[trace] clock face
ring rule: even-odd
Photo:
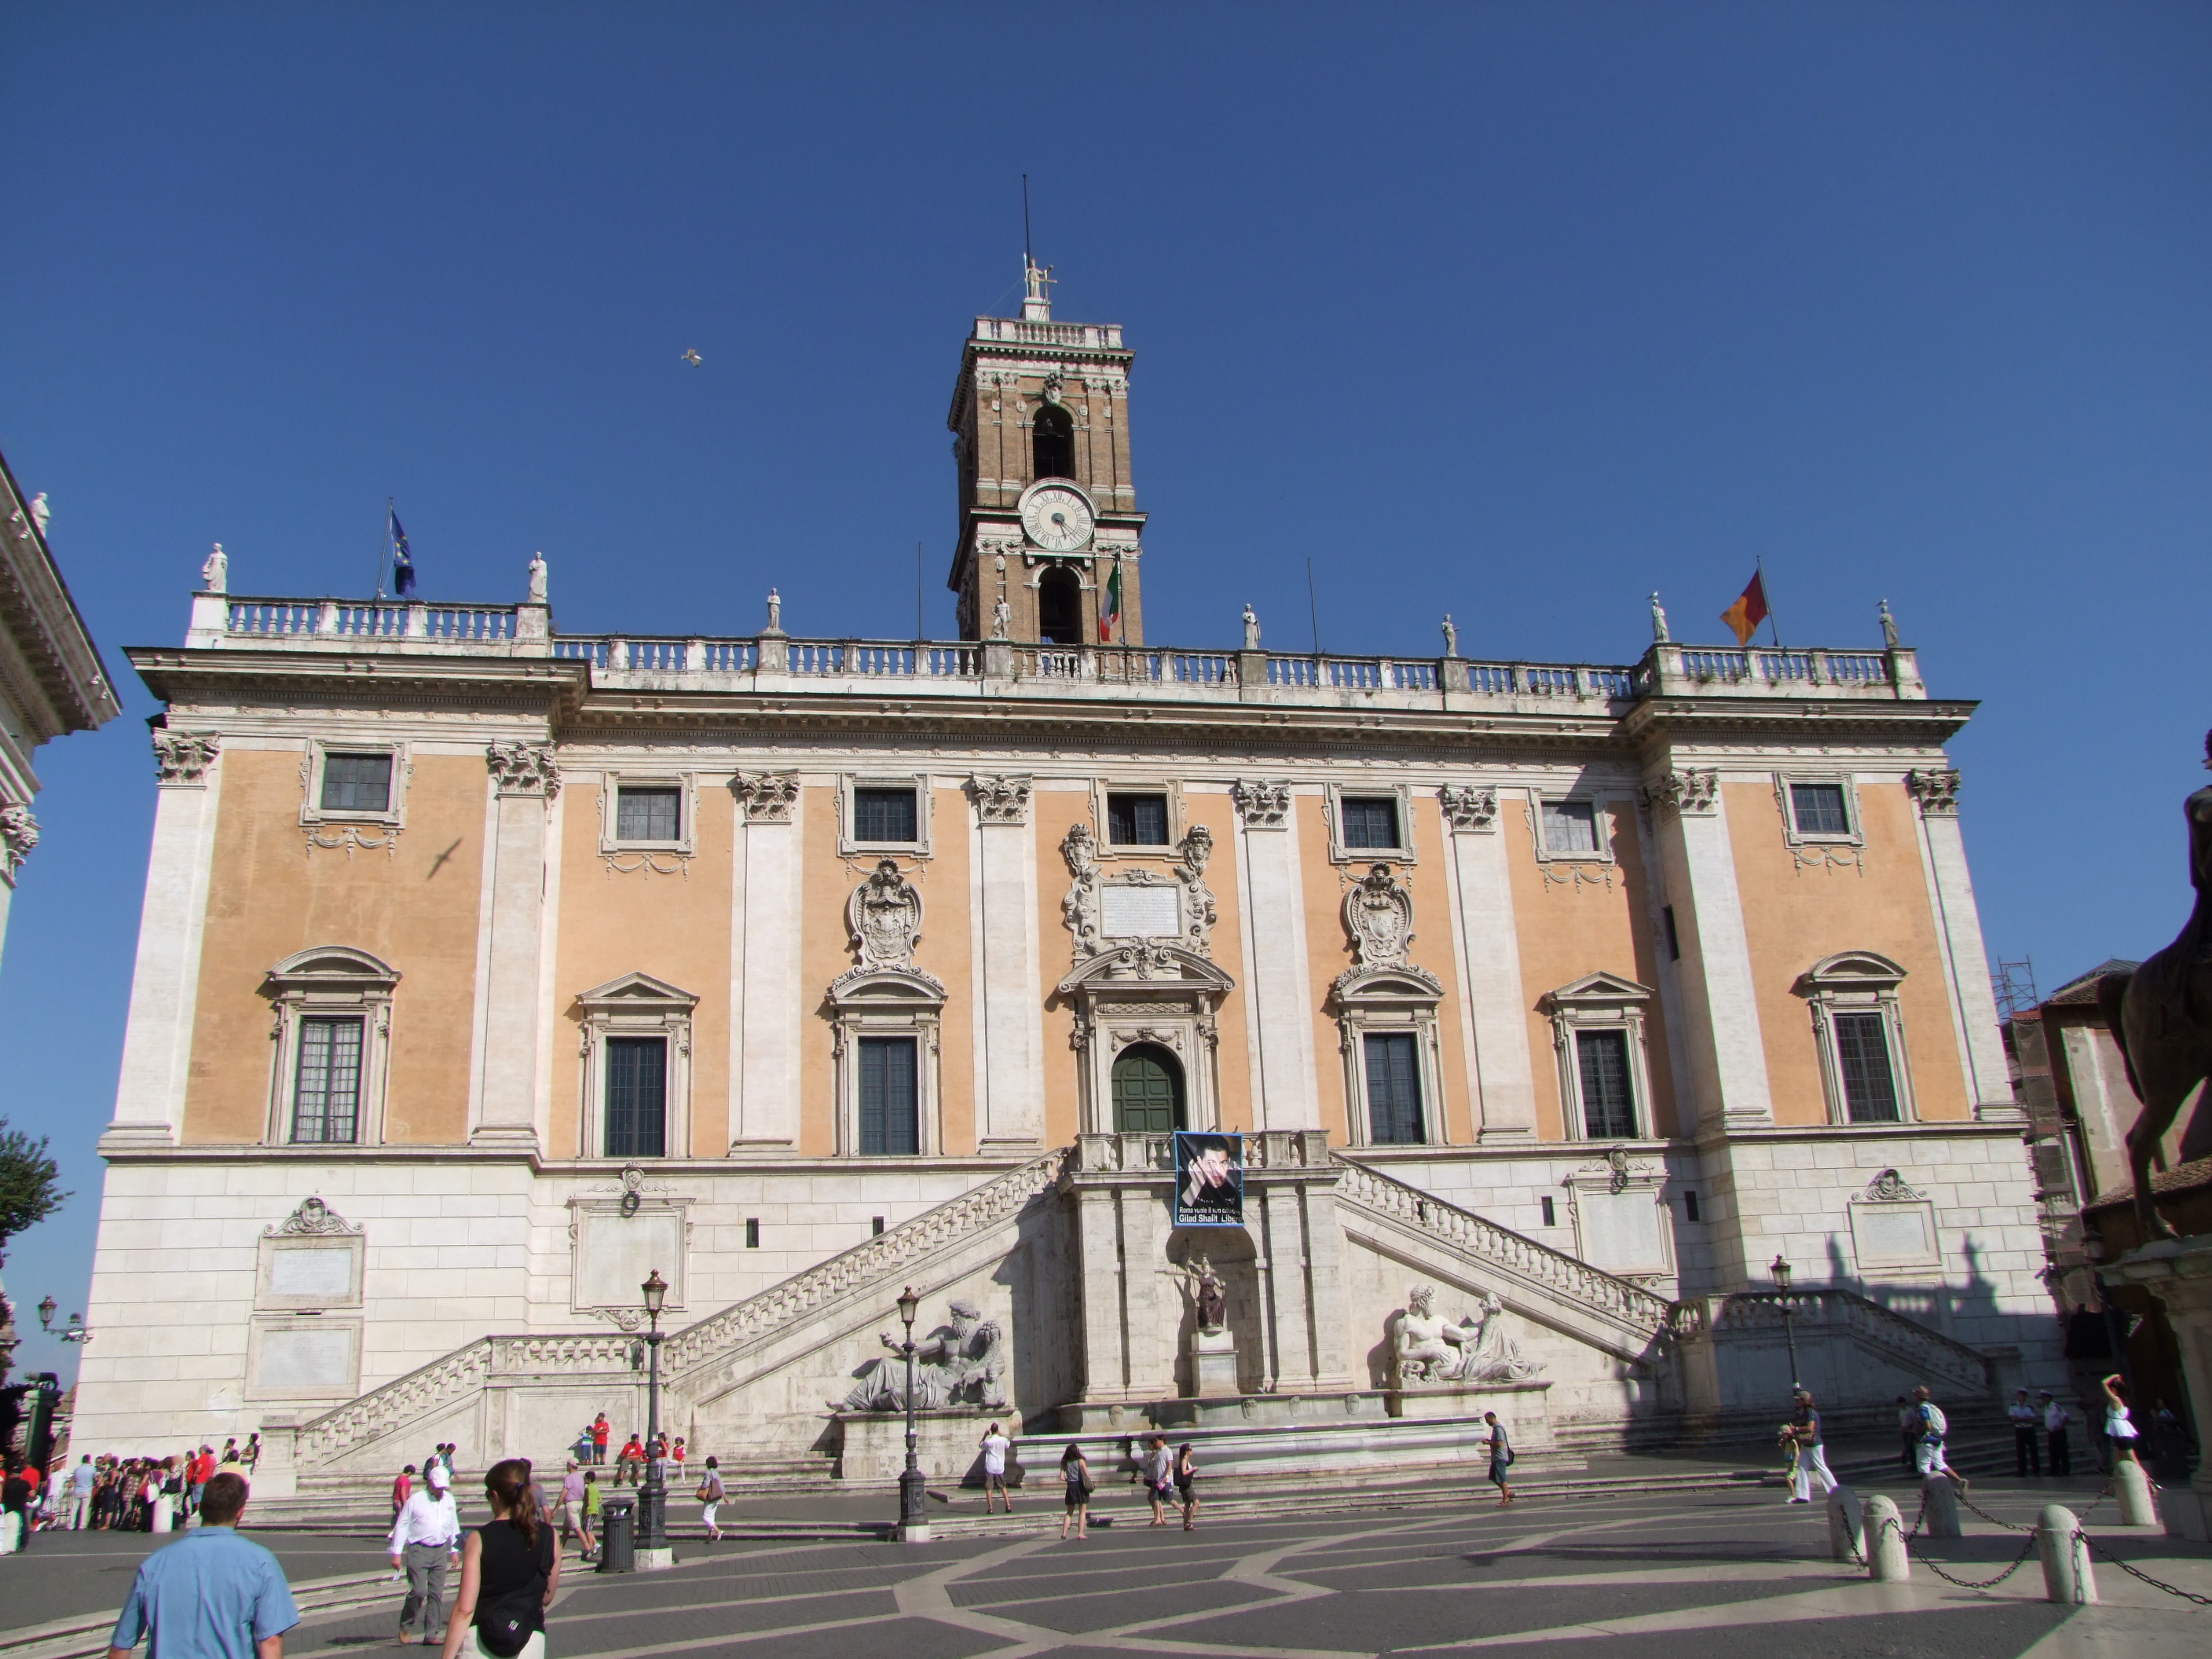
[[[1089,503],[1077,489],[1064,486],[1052,486],[1035,490],[1023,506],[1023,522],[1029,535],[1039,546],[1054,552],[1072,552],[1089,544],[1094,527],[1094,516]]]

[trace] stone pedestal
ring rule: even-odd
[[[1507,1430],[1509,1439],[1516,1450],[1548,1453],[1556,1445],[1548,1415],[1549,1378],[1516,1382],[1437,1385],[1387,1390],[1384,1396],[1388,1414],[1392,1418],[1425,1419],[1454,1419],[1480,1421],[1484,1412],[1494,1411]]]
[[[1241,1393],[1233,1334],[1226,1329],[1194,1331],[1189,1338],[1188,1352],[1190,1384],[1188,1395],[1201,1399],[1236,1396]]]
[[[981,1483],[981,1440],[994,1421],[1015,1444],[1008,1457],[1006,1479],[1009,1487],[1021,1485],[1020,1417],[1012,1410],[984,1412],[965,1407],[917,1413],[917,1462],[927,1480],[937,1484]],[[842,1437],[837,1473],[845,1482],[896,1484],[905,1466],[906,1419],[903,1413],[840,1413],[836,1419]]]

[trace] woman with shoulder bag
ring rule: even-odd
[[[704,1468],[696,1496],[702,1506],[702,1522],[709,1541],[719,1541],[722,1535],[717,1523],[718,1509],[727,1495],[719,1471],[718,1457],[710,1455],[705,1461]]]
[[[1060,1537],[1064,1541],[1069,1535],[1071,1525],[1078,1540],[1087,1537],[1088,1504],[1096,1486],[1088,1463],[1079,1445],[1072,1441],[1064,1451],[1060,1465],[1064,1485],[1064,1513]]]
[[[495,1519],[465,1535],[460,1588],[444,1644],[441,1659],[459,1659],[465,1636],[473,1635],[472,1651],[480,1659],[544,1659],[544,1611],[557,1590],[561,1564],[557,1537],[538,1511],[530,1484],[528,1464],[511,1458],[495,1464],[484,1477],[486,1497]]]

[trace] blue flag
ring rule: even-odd
[[[416,574],[407,537],[393,509],[388,505],[388,531],[392,545],[395,593],[401,598],[412,594],[416,586]]]

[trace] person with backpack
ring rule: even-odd
[[[980,1443],[983,1466],[983,1479],[987,1499],[987,1515],[994,1512],[995,1503],[1002,1498],[1010,1515],[1012,1507],[1012,1493],[1006,1483],[1006,1467],[1011,1442],[997,1422],[993,1422]]]
[[[1969,1489],[1967,1479],[1949,1467],[1945,1458],[1944,1443],[1948,1422],[1942,1410],[1933,1402],[1930,1392],[1924,1385],[1916,1389],[1913,1397],[1918,1414],[1920,1431],[1917,1443],[1916,1473],[1923,1478],[1940,1474],[1954,1482],[1962,1496]]]
[[[1087,1537],[1087,1507],[1096,1485],[1080,1446],[1072,1441],[1064,1451],[1060,1464],[1064,1484],[1064,1513],[1060,1537],[1063,1541],[1068,1537],[1071,1524],[1079,1540]]]
[[[441,1659],[459,1659],[465,1638],[473,1634],[473,1652],[482,1659],[545,1659],[544,1611],[557,1592],[562,1562],[555,1529],[544,1523],[532,1498],[529,1467],[520,1460],[507,1459],[495,1463],[484,1476],[486,1498],[495,1519],[465,1534],[460,1589],[446,1636]]]
[[[1794,1391],[1794,1416],[1784,1430],[1795,1445],[1791,1472],[1793,1503],[1811,1503],[1810,1485],[1814,1475],[1820,1480],[1824,1496],[1838,1484],[1826,1465],[1824,1449],[1824,1432],[1820,1416],[1810,1392],[1802,1388]]]
[[[1488,1478],[1500,1491],[1499,1507],[1509,1506],[1514,1500],[1514,1494],[1508,1478],[1508,1469],[1516,1458],[1506,1430],[1494,1412],[1485,1412],[1484,1421],[1488,1429],[1489,1465]]]
[[[1200,1502],[1197,1493],[1198,1467],[1191,1443],[1186,1443],[1177,1450],[1174,1471],[1175,1484],[1183,1512],[1182,1530],[1195,1530],[1195,1518]]]
[[[709,1541],[720,1541],[722,1534],[717,1524],[718,1509],[726,1496],[725,1486],[720,1474],[718,1457],[711,1455],[706,1459],[696,1495],[702,1506],[702,1522]]]

